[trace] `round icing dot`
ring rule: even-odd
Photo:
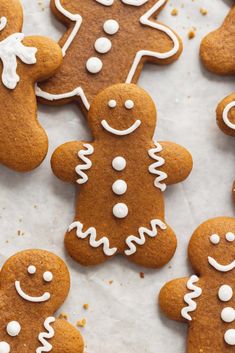
[[[216,245],[220,242],[220,238],[218,234],[214,234],[210,236],[210,242],[215,245]]]
[[[110,108],[115,108],[117,106],[117,102],[114,100],[109,100],[108,105]]]
[[[225,308],[224,308],[221,313],[221,317],[224,322],[229,323],[233,322],[235,319],[235,312],[233,308],[229,307]]]
[[[126,193],[127,189],[127,183],[123,180],[118,180],[113,183],[112,188],[113,192],[118,195],[122,195]]]
[[[87,60],[86,67],[89,72],[93,74],[99,73],[102,69],[103,65],[102,61],[98,58],[96,57],[92,57]]]
[[[32,265],[31,264],[28,268],[28,273],[31,274],[35,274],[36,272],[36,267]]]
[[[44,272],[43,277],[43,279],[47,282],[51,282],[53,278],[53,274],[49,271],[45,271],[47,272]]]
[[[134,102],[131,100],[127,100],[125,103],[125,108],[131,110],[129,109],[133,109],[134,105]]]
[[[219,290],[218,295],[220,300],[226,302],[232,299],[233,295],[233,289],[228,285],[222,285]]]
[[[228,232],[226,235],[226,240],[229,242],[233,242],[235,239],[235,234],[231,232]]]
[[[124,158],[120,156],[116,157],[115,157],[112,162],[112,164],[113,168],[117,171],[121,171],[125,169],[126,167],[126,162],[125,158]]]
[[[119,24],[116,20],[110,19],[106,21],[105,22],[103,26],[104,31],[108,34],[111,35],[116,34],[118,32],[119,28]]]
[[[110,51],[112,47],[112,43],[111,42],[108,38],[102,37],[101,37],[97,39],[94,46],[96,51],[99,53],[104,54]]]
[[[230,329],[228,330],[227,330],[224,336],[225,342],[229,345],[235,345],[235,329]]]
[[[7,342],[3,341],[1,341],[0,344],[0,353],[9,353],[10,351],[10,346]]]
[[[128,208],[126,204],[122,203],[120,203],[116,204],[113,208],[113,215],[117,218],[121,218],[119,219],[125,218],[128,214]]]
[[[6,329],[8,334],[9,335],[13,337],[18,336],[21,330],[21,324],[20,326],[19,322],[15,321],[10,321],[12,322],[9,322]]]

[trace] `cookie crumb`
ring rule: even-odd
[[[145,277],[145,273],[144,272],[140,272],[139,275],[141,279],[144,279]]]
[[[63,313],[60,313],[58,318],[61,319],[68,320],[68,315],[67,314],[62,312]]]
[[[188,33],[188,39],[190,40],[194,38],[195,38],[196,34],[195,30],[193,29],[191,29]]]
[[[174,8],[173,10],[172,8],[171,15],[173,16],[177,16],[178,14],[178,9]]]
[[[111,280],[108,282],[110,286],[111,285],[113,284],[113,280]]]
[[[87,322],[86,323],[86,319],[84,317],[83,319],[77,322],[76,325],[78,327],[85,327]]]
[[[205,8],[200,8],[200,13],[204,16],[206,16],[208,12]]]
[[[85,303],[87,304],[83,304],[83,306],[84,310],[88,310],[89,308],[89,304]]]

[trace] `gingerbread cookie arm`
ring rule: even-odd
[[[166,185],[170,185],[181,182],[187,178],[192,170],[193,162],[191,154],[183,147],[175,143],[169,142],[160,142],[161,149],[158,153],[159,157],[163,159],[164,163],[162,163],[162,166],[159,166],[159,171],[167,177],[163,181]]]
[[[84,184],[88,179],[86,172],[92,167],[92,163],[90,157],[94,151],[94,147],[89,143],[77,141],[66,143],[58,147],[54,152],[52,156],[51,163],[52,169],[55,175],[60,179],[67,182],[76,182],[79,184]]]

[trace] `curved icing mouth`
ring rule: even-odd
[[[15,286],[16,290],[20,297],[27,301],[34,302],[44,302],[50,299],[50,293],[46,292],[41,296],[31,296],[25,293],[22,289],[20,283],[20,281],[16,281],[15,284]]]
[[[235,260],[231,262],[231,263],[227,265],[223,265],[217,262],[214,258],[210,257],[208,257],[208,261],[211,266],[218,271],[223,272],[228,272],[234,269],[235,267]]]
[[[141,124],[141,122],[140,120],[136,120],[130,127],[124,130],[119,130],[112,127],[109,124],[106,120],[102,120],[101,123],[104,129],[109,132],[115,135],[122,136],[124,136],[130,134],[136,130]]]

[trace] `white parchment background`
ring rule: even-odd
[[[214,111],[218,102],[235,89],[235,78],[220,78],[205,71],[200,64],[198,53],[200,42],[203,36],[221,23],[233,1],[213,0],[171,0],[160,16],[160,20],[175,29],[182,37],[184,44],[184,51],[177,63],[167,67],[146,66],[139,82],[152,96],[158,106],[158,126],[155,137],[176,142],[188,148],[194,157],[194,169],[188,180],[180,185],[169,187],[165,194],[167,222],[172,226],[178,237],[179,245],[175,256],[169,265],[158,271],[142,269],[129,264],[124,258],[117,258],[99,267],[85,269],[76,264],[64,253],[63,242],[64,232],[73,219],[74,187],[63,183],[54,177],[50,168],[50,155],[57,146],[66,141],[90,138],[85,121],[75,105],[53,108],[39,105],[39,120],[47,132],[50,143],[50,150],[46,159],[40,168],[26,175],[20,175],[0,166],[0,266],[8,256],[22,249],[38,247],[54,251],[66,260],[71,272],[72,284],[70,294],[62,310],[69,314],[69,319],[73,323],[83,318],[87,318],[87,326],[81,330],[86,339],[86,353],[168,353],[185,352],[186,326],[166,319],[159,313],[156,303],[157,293],[166,281],[189,274],[191,270],[188,265],[186,252],[188,241],[194,229],[203,221],[211,217],[222,215],[235,216],[230,193],[232,181],[235,176],[235,140],[224,135],[216,126]],[[29,34],[49,35],[57,41],[65,28],[54,19],[49,10],[49,0],[23,0],[25,15],[24,33]],[[197,29],[195,39],[189,41],[187,37],[188,30],[194,25]],[[174,18],[170,14],[173,7],[179,8],[179,15]],[[199,11],[200,7],[208,9],[208,16],[202,16]],[[90,307],[89,311],[84,311],[82,307],[83,303],[89,303]],[[139,271],[145,271],[145,278],[140,280]]]

